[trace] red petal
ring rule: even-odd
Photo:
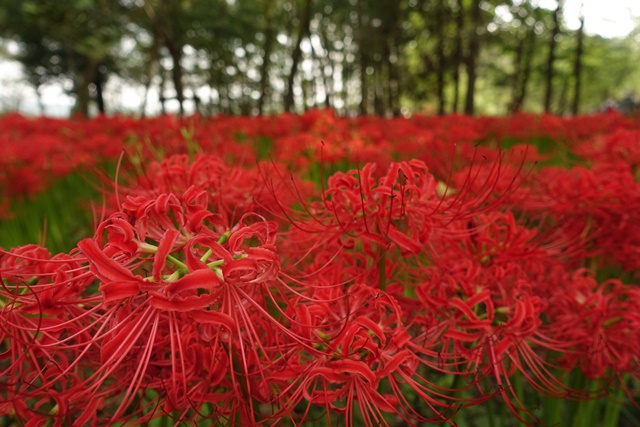
[[[422,246],[423,246],[420,242],[413,239],[397,230],[396,226],[390,225],[387,235],[392,241],[402,248],[409,251],[413,253],[418,253],[422,250]]]
[[[140,292],[139,282],[130,280],[122,281],[104,282],[100,284],[99,289],[103,294],[105,303],[116,300],[121,300],[136,295]]]
[[[209,294],[205,294],[201,296],[191,296],[182,298],[178,297],[171,299],[165,295],[157,292],[150,292],[149,294],[153,297],[149,304],[154,308],[159,310],[168,311],[185,312],[195,310],[199,310],[209,306],[211,304],[219,298],[215,295]]]
[[[90,239],[84,239],[78,243],[78,247],[81,251],[91,262],[91,270],[100,280],[107,281],[125,281],[135,279],[134,275],[129,270],[112,259],[108,258],[100,249],[94,240]]]
[[[331,361],[326,365],[336,371],[345,372],[351,374],[355,374],[360,375],[366,378],[371,384],[375,383],[375,376],[367,364],[363,362],[349,359],[345,359],[341,360]]]
[[[166,262],[166,258],[169,254],[179,234],[178,230],[172,229],[168,229],[165,234],[161,240],[157,251],[154,256],[153,267],[153,276],[156,281],[161,282],[161,273],[165,266]]]
[[[200,270],[197,270],[188,274],[175,282],[169,283],[165,289],[166,293],[171,296],[175,295],[187,290],[203,288],[202,289],[212,290],[222,283],[216,273],[208,269],[204,269]]]
[[[407,360],[412,358],[413,354],[407,350],[402,350],[393,356],[389,361],[385,362],[385,365],[383,370],[377,372],[379,378],[384,378],[389,376],[393,374],[397,370],[399,366]]]
[[[200,310],[196,311],[193,311],[188,314],[194,321],[201,323],[208,323],[224,325],[231,330],[235,329],[235,323],[233,319],[229,316],[223,313],[218,312],[214,311],[209,311]]]

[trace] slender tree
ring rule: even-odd
[[[313,4],[313,0],[304,0],[302,9],[299,20],[298,30],[294,47],[294,50],[291,55],[292,65],[287,79],[286,92],[284,99],[284,110],[288,112],[292,112],[294,105],[294,83],[298,68],[298,66],[302,58],[302,49],[301,45],[303,40],[310,35],[310,29],[311,15]]]
[[[95,100],[99,114],[105,114],[106,110],[104,96],[104,73],[103,71],[104,67],[100,62],[95,73],[93,82],[95,89]]]
[[[580,98],[582,78],[582,64],[584,49],[584,25],[585,19],[582,10],[583,12],[584,1],[581,5],[580,22],[580,26],[577,33],[577,42],[574,67],[573,73],[574,77],[574,95],[572,103],[572,114],[577,115],[580,109]]]
[[[445,5],[443,1],[438,1],[436,8],[435,31],[436,45],[437,69],[437,79],[436,88],[438,103],[437,111],[439,115],[445,115],[445,73],[448,66],[445,53],[445,45],[446,39],[445,35],[446,15]]]
[[[485,88],[499,96],[510,93],[509,111],[515,112],[533,104],[544,110],[578,112],[597,107],[604,93],[615,94],[638,89],[632,37],[627,40],[606,38],[585,34],[583,18],[572,48],[560,42],[562,10],[567,0],[556,1],[552,10],[533,6],[540,2],[517,0],[322,0],[259,0],[249,1],[207,0],[130,0],[112,3],[107,0],[0,1],[0,38],[17,42],[21,50],[13,57],[21,62],[29,82],[38,91],[49,83],[65,81],[68,94],[76,98],[75,112],[109,111],[107,91],[113,76],[144,88],[147,94],[160,83],[162,112],[171,112],[168,99],[178,105],[191,98],[189,88],[208,89],[202,100],[193,98],[198,108],[207,113],[248,114],[297,110],[295,93],[301,89],[308,105],[317,105],[319,91],[327,95],[321,105],[336,108],[340,114],[399,114],[402,99],[406,107],[419,109],[431,101],[438,112],[476,112],[481,64]],[[311,42],[312,75],[300,78],[306,39]],[[509,5],[511,19],[497,12]],[[491,62],[479,64],[484,53],[491,54]],[[143,100],[141,115],[147,107]],[[137,40],[133,48],[128,41]]]
[[[545,113],[549,113],[551,110],[551,106],[553,94],[554,63],[556,59],[556,50],[558,38],[560,34],[560,22],[563,8],[564,0],[557,0],[557,6],[552,16],[552,24],[551,33],[549,39],[549,44],[545,76],[545,90],[544,105],[543,105]]]
[[[152,42],[147,54],[147,61],[143,76],[142,77],[142,82],[144,86],[144,93],[140,109],[140,113],[141,117],[145,117],[149,93],[154,76],[156,75],[158,71],[159,49],[160,39],[155,31],[152,31]]]
[[[454,34],[454,48],[451,66],[452,66],[452,78],[454,87],[452,105],[452,112],[458,112],[459,107],[460,89],[460,70],[463,60],[463,37],[462,37],[464,26],[464,15],[463,0],[457,0],[456,4]]]
[[[476,66],[480,50],[480,34],[482,22],[482,17],[481,0],[473,0],[472,6],[470,12],[471,31],[469,32],[468,43],[468,52],[466,60],[467,84],[464,113],[468,115],[473,115],[475,110],[475,89],[477,74]]]
[[[266,0],[264,17],[265,21],[264,36],[264,52],[260,69],[260,96],[258,100],[258,114],[262,115],[264,111],[265,100],[268,96],[270,91],[270,87],[269,83],[270,79],[269,69],[270,65],[272,51],[274,46],[275,38],[274,18],[275,12],[275,0]]]
[[[382,12],[382,32],[381,37],[383,40],[383,47],[382,56],[383,66],[386,72],[386,80],[383,88],[386,92],[386,113],[390,114],[393,116],[398,116],[400,111],[398,97],[399,80],[398,63],[398,51],[401,46],[398,30],[400,27],[400,2],[396,0],[385,0]]]
[[[335,71],[335,67],[331,58],[330,45],[326,31],[321,24],[318,29],[318,35],[324,54],[319,54],[314,48],[314,53],[317,57],[317,59],[321,65],[321,74],[322,82],[325,94],[325,108],[333,108],[333,99],[334,95],[333,82],[333,76]]]
[[[367,40],[369,29],[366,23],[365,13],[363,4],[366,2],[363,0],[356,0],[357,27],[358,47],[358,62],[360,77],[360,94],[359,111],[360,115],[367,115],[369,107],[369,90],[367,72],[369,65],[369,47]]]
[[[512,79],[512,98],[509,107],[509,112],[514,113],[520,111],[524,103],[531,74],[536,42],[535,26],[537,22],[536,18],[538,11],[537,7],[531,10],[521,21],[525,29],[524,35],[520,35],[517,46],[514,61],[514,73]]]
[[[121,6],[110,7],[105,0],[69,0],[57,2],[19,2],[7,0],[0,0],[0,37],[16,40],[22,48],[15,58],[21,62],[28,81],[33,84],[36,91],[44,84],[62,79],[69,79],[73,84],[72,93],[75,97],[74,114],[88,115],[91,102],[95,96],[99,111],[104,112],[106,108],[104,100],[101,96],[102,83],[117,70],[117,61],[112,59],[114,49],[128,32],[120,28],[124,17]],[[92,85],[97,90],[91,91]]]

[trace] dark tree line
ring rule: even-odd
[[[23,64],[26,75],[36,90],[52,81],[70,81],[76,101],[75,113],[88,114],[92,102],[100,112],[108,111],[104,94],[109,79],[114,76],[145,88],[145,95],[156,89],[164,113],[168,102],[176,103],[181,114],[190,101],[201,114],[229,113],[258,114],[301,111],[313,107],[330,107],[344,114],[374,114],[388,116],[425,109],[439,114],[489,112],[491,103],[503,113],[525,110],[576,113],[595,106],[603,97],[615,95],[630,78],[632,67],[620,54],[628,43],[584,34],[584,18],[578,30],[566,30],[563,21],[564,0],[557,0],[555,9],[543,9],[533,1],[489,0],[112,0],[0,0],[0,38],[17,41],[20,50],[16,58]],[[598,83],[599,94],[584,79],[600,76],[601,68],[592,58],[605,52],[614,57],[618,80]]]

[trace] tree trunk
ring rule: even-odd
[[[368,64],[367,45],[367,37],[364,19],[363,4],[364,0],[357,0],[356,6],[358,18],[358,54],[360,77],[361,81],[360,86],[361,97],[359,107],[359,113],[364,116],[368,114],[369,95],[369,91],[367,73]]]
[[[212,116],[220,113],[220,102],[221,96],[219,90],[216,88],[219,87],[218,82],[216,81],[214,73],[210,69],[207,81],[208,90],[207,97],[206,108],[208,116]],[[215,101],[214,98],[214,90],[215,92]]]
[[[533,25],[528,29],[524,44],[523,61],[521,68],[521,74],[518,83],[517,91],[515,92],[511,107],[511,112],[515,113],[521,110],[527,93],[528,82],[531,76],[532,64],[532,60],[535,49],[536,41],[535,27]]]
[[[568,101],[569,87],[569,79],[566,75],[562,80],[562,84],[558,105],[557,115],[558,114],[563,116],[567,108]]]
[[[445,5],[443,1],[438,1],[437,6],[435,24],[436,46],[437,66],[437,83],[436,87],[438,103],[438,115],[445,115],[445,95],[444,91],[445,87],[445,69],[447,65],[446,63],[445,48],[445,39],[444,28],[446,17]]]
[[[398,39],[399,18],[400,12],[399,10],[400,4],[397,0],[386,0],[383,15],[383,37],[384,43],[383,48],[382,59],[387,72],[385,85],[386,93],[386,114],[393,116],[399,115],[398,97],[399,75],[396,64],[398,55],[398,49],[400,42]]]
[[[150,54],[147,65],[144,80],[144,95],[141,106],[140,116],[145,118],[149,91],[150,89],[154,74],[156,74],[159,54],[158,50],[159,48],[159,37],[154,28],[152,36],[153,38]]]
[[[176,98],[179,104],[179,112],[181,116],[184,115],[184,97],[183,74],[181,63],[182,53],[182,48],[174,43],[173,40],[165,40],[168,49],[172,59],[172,79],[175,91],[176,91]]]
[[[265,31],[264,54],[260,72],[261,79],[260,82],[260,96],[258,102],[258,114],[263,116],[265,102],[270,93],[270,87],[269,83],[270,77],[269,72],[270,58],[275,38],[273,21],[274,17],[274,0],[267,0],[265,6],[265,14],[266,26]]]
[[[319,73],[315,73],[317,85],[322,87],[325,95],[323,103],[325,108],[331,108],[331,103],[330,99],[331,95],[331,82],[327,75],[327,70],[331,70],[330,75],[332,74],[333,67],[330,60],[323,40],[324,38],[322,33],[318,34],[322,48],[325,54],[323,55],[311,44],[312,55],[314,59],[314,63],[317,67]]]
[[[391,72],[390,51],[390,47],[387,41],[387,35],[384,36],[384,44],[382,50],[382,57],[380,66],[378,68],[380,75],[378,81],[380,96],[380,109],[379,116],[385,116],[390,114],[392,102],[391,87]]]
[[[575,115],[579,114],[580,106],[581,81],[582,69],[582,61],[584,46],[583,48],[584,26],[584,17],[581,13],[580,20],[580,25],[577,36],[577,40],[576,55],[574,67],[574,96],[572,104],[572,114]]]
[[[162,115],[166,115],[166,97],[165,99],[164,94],[166,79],[166,71],[162,65],[160,65],[159,70],[160,75],[161,79],[158,90],[159,92],[159,100],[161,109],[161,113]]]
[[[342,105],[341,114],[346,115],[350,113],[349,105],[350,93],[349,89],[351,85],[348,84],[349,80],[352,79],[353,73],[353,61],[348,62],[344,54],[346,49],[345,50],[344,45],[342,49],[341,69],[340,75],[342,83],[340,90],[336,96],[342,101]],[[336,104],[335,99],[334,101],[334,107]]]
[[[152,23],[154,34],[161,38],[168,50],[172,60],[172,78],[177,100],[178,99],[180,115],[184,115],[184,97],[183,72],[181,64],[183,44],[179,40],[180,34],[175,31],[172,24],[181,17],[178,9],[172,9],[171,6],[175,6],[180,7],[178,3],[167,0],[162,0],[156,4],[157,12],[149,0],[143,0],[143,8]]]
[[[397,64],[389,61],[389,108],[392,116],[396,117],[400,115],[399,89],[400,87],[400,73],[399,75]],[[397,45],[391,45],[390,55],[394,55],[397,59],[398,53]],[[395,37],[394,40],[395,43]]]
[[[75,84],[76,84],[76,102],[72,112],[74,114],[79,114],[85,116],[89,116],[89,105],[91,98],[89,88],[89,84],[95,80],[95,76],[98,67],[99,61],[92,58],[86,58],[87,62],[81,73],[77,76]]]
[[[231,114],[231,100],[229,94],[228,85],[224,84],[220,86],[219,91],[220,96],[219,109],[220,113],[225,114]]]
[[[287,81],[287,91],[284,98],[284,110],[290,112],[293,110],[294,102],[293,86],[299,63],[302,57],[301,41],[309,35],[310,29],[311,13],[313,2],[313,0],[305,0],[300,19],[300,24],[298,31],[295,47],[292,56],[292,66]]]
[[[45,115],[45,108],[42,94],[40,90],[41,88],[40,84],[35,83],[34,85],[34,89],[37,97],[37,102],[40,113],[40,115]]]
[[[326,31],[321,28],[319,34],[325,55],[321,59],[322,65],[323,63],[322,70],[323,82],[326,95],[325,100],[325,108],[330,109],[333,107],[334,89],[333,83],[335,68],[328,48],[330,44],[327,39]]]
[[[517,100],[520,89],[520,83],[522,79],[522,65],[526,40],[526,37],[521,37],[518,41],[515,52],[514,61],[514,71],[511,80],[511,92],[511,96],[512,100],[509,106],[509,112],[513,113],[519,110],[519,106],[517,104]]]
[[[454,87],[452,110],[453,112],[457,112],[459,107],[460,90],[460,69],[463,59],[462,33],[464,28],[464,9],[462,0],[457,0],[457,10],[455,16],[455,44],[453,56],[453,71],[452,75]]]
[[[480,7],[481,0],[474,0],[473,3],[471,13],[471,30],[469,34],[469,50],[466,63],[466,68],[468,79],[464,113],[468,115],[473,115],[475,111],[475,86],[477,74],[476,64],[480,49],[480,35],[479,33],[482,22],[482,11]]]
[[[469,115],[473,115],[475,111],[475,97],[476,69],[476,63],[480,48],[479,33],[480,23],[481,17],[480,0],[474,0],[471,11],[471,29],[469,32],[468,51],[466,61],[467,85],[464,110],[465,114]]]
[[[97,65],[94,79],[95,91],[96,89],[95,99],[98,109],[99,114],[106,114],[105,101],[104,103],[103,90],[104,78],[102,73],[100,69],[100,65]]]
[[[544,109],[545,113],[549,113],[551,110],[551,105],[553,94],[553,80],[554,72],[555,52],[557,44],[557,38],[560,32],[560,17],[561,17],[564,0],[557,0],[557,7],[553,15],[553,26],[549,42],[549,49],[546,67],[546,87],[544,101]]]
[[[374,111],[376,115],[381,117],[385,115],[384,94],[384,83],[382,77],[382,64],[379,62],[377,62],[375,67],[374,92]]]

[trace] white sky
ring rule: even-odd
[[[583,11],[585,18],[585,30],[592,35],[597,34],[607,38],[620,37],[625,37],[634,29],[637,22],[640,17],[640,0],[565,0],[564,11],[564,18],[567,25],[571,29],[577,29],[579,26],[579,18],[581,6],[583,4]],[[545,8],[554,9],[557,4],[556,0],[539,0],[539,4]]]
[[[615,37],[626,37],[640,22],[640,0],[565,0],[564,13],[564,19],[569,29],[577,29],[579,25],[579,19],[581,8],[585,17],[585,29],[587,33],[610,38]],[[8,109],[21,111],[28,114],[40,114],[34,90],[23,81],[20,66],[17,62],[0,59],[0,112]],[[141,105],[142,91],[138,88],[132,87],[121,82],[111,82],[107,88],[108,105],[119,105],[130,111],[138,111]],[[61,85],[50,85],[42,88],[44,109],[44,114],[63,117],[68,115],[75,100],[65,94]],[[148,114],[157,114],[159,109],[157,93],[154,89],[150,96],[147,110]],[[558,0],[536,0],[540,6],[550,9],[555,9]],[[9,48],[15,48],[15,44],[9,44]]]

